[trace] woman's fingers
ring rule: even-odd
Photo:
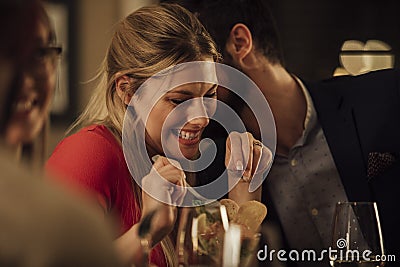
[[[241,149],[237,149],[242,146],[241,145],[241,139],[238,132],[233,132],[231,133],[230,133],[227,139],[226,146],[226,151],[225,164],[228,169],[234,171],[243,171],[244,169],[244,165],[242,157]]]
[[[247,162],[245,170],[243,174],[243,180],[247,182],[251,182],[250,181],[254,172],[253,170],[254,152],[253,140],[255,140],[251,133],[241,134],[242,144],[242,148],[243,156],[248,155]]]
[[[252,143],[253,143],[253,158],[251,170],[251,177],[253,177],[256,172],[259,168],[261,159],[262,159],[263,149],[264,146],[263,145],[260,141],[254,139]]]
[[[241,171],[242,179],[247,182],[249,182],[253,179],[254,175],[258,173],[263,172],[268,168],[272,159],[272,154],[270,150],[266,147],[258,140],[253,137],[251,133],[244,133],[232,132],[229,136],[226,143],[226,154],[225,163],[229,171]]]
[[[273,157],[271,150],[267,147],[263,145],[262,146],[261,154],[259,162],[249,186],[249,192],[253,192],[259,188],[262,184],[263,180],[264,182],[265,173],[271,165]]]
[[[183,184],[182,181],[186,178],[185,174],[180,165],[177,161],[171,159],[167,159],[166,157],[159,156],[155,163],[153,164],[153,168],[165,179],[170,182],[176,184],[178,183]]]
[[[253,171],[252,172],[253,164],[253,147],[252,140],[254,139],[250,133],[244,133],[232,132],[228,137],[226,145],[226,154],[225,163],[229,171],[237,171],[240,176],[246,181],[250,181]]]
[[[143,178],[142,185],[147,193],[148,192],[151,196],[160,201],[169,204],[179,205],[181,204],[186,193],[186,185],[185,174],[181,168],[180,164],[176,161],[160,156],[155,160],[152,170],[147,176]]]
[[[179,182],[184,179],[185,179],[185,173],[181,170],[175,167],[175,166],[170,165],[168,166],[164,166],[157,170],[158,173],[165,179],[170,182],[175,184]]]
[[[225,164],[228,170],[241,172],[241,174],[248,169],[248,159],[250,151],[249,144],[246,137],[246,134],[241,134],[237,132],[233,132],[228,135],[226,146],[226,151]]]

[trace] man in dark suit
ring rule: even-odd
[[[321,250],[332,245],[332,222],[336,203],[347,201],[376,201],[379,209],[387,254],[395,254],[399,249],[399,219],[395,219],[400,175],[400,73],[396,70],[379,71],[356,77],[340,77],[313,84],[303,81],[287,71],[283,65],[278,36],[273,18],[264,0],[240,0],[190,1],[186,0],[179,3],[195,13],[217,43],[225,63],[242,71],[254,81],[268,101],[275,120],[277,135],[277,145],[274,163],[263,186],[263,199],[270,209],[266,221],[273,222],[275,217],[281,229],[284,242],[289,249],[311,249]],[[247,128],[256,138],[260,138],[259,128],[250,110],[246,107],[232,94],[221,90],[218,97],[234,106],[239,113]],[[318,262],[301,262],[297,265],[312,266],[325,266]]]

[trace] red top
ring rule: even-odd
[[[113,135],[105,126],[98,125],[94,125],[85,128],[61,141],[57,146],[52,154],[46,164],[46,171],[50,173],[56,180],[85,192],[99,203],[105,214],[115,217],[120,227],[120,236],[124,233],[140,220],[141,213],[132,184],[133,182],[125,161],[121,145],[117,141]],[[160,266],[167,266],[165,258],[160,243],[153,248],[150,258],[151,263]]]

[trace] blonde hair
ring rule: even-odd
[[[220,61],[220,56],[211,37],[195,16],[185,9],[175,4],[162,4],[144,7],[132,13],[122,20],[117,26],[101,68],[95,79],[99,80],[92,97],[81,115],[71,127],[69,131],[92,124],[101,124],[107,126],[116,137],[119,142],[121,141],[123,122],[126,106],[116,93],[115,82],[117,78],[123,75],[129,76],[133,82],[125,90],[126,94],[133,95],[143,82],[158,72],[176,64],[204,59],[204,57],[212,57],[216,61]],[[161,243],[170,267],[177,265],[171,240],[167,237]],[[139,205],[141,205],[141,192],[139,187],[133,182]]]
[[[144,7],[132,13],[120,22],[117,27],[100,70],[96,77],[98,83],[93,95],[83,112],[70,129],[95,124],[104,124],[117,136],[121,137],[123,121],[126,107],[120,97],[116,94],[115,85],[116,78],[126,75],[132,78],[132,82],[126,90],[126,94],[133,95],[143,82],[158,72],[178,63],[200,60],[206,56],[212,56],[215,61],[220,61],[220,56],[212,39],[197,18],[185,9],[175,4],[162,4]]]

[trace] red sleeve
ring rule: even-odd
[[[112,143],[103,135],[94,129],[87,128],[65,139],[57,146],[47,162],[45,168],[51,179],[59,181],[73,188],[81,193],[88,194],[96,198],[96,200],[106,212],[110,210],[113,199],[114,185],[116,181],[115,177],[121,165],[121,160],[119,156],[119,147]]]

